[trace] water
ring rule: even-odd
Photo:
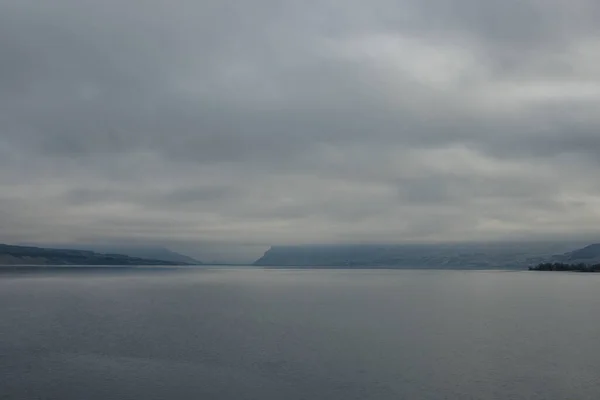
[[[227,269],[193,271],[56,272],[0,275],[0,399],[274,399],[436,399],[600,399],[600,322],[598,318],[600,274],[480,271],[258,270]]]

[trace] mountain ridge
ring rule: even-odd
[[[565,263],[576,264],[582,263],[585,264],[596,264],[600,263],[600,243],[593,243],[582,248],[578,249],[559,255],[554,256],[552,260]]]
[[[273,246],[259,259],[253,265],[257,266],[302,267],[364,268],[396,268],[475,269],[522,269],[551,259],[556,253],[573,250],[573,246],[553,243],[480,243],[478,244],[405,244],[379,245],[375,244],[345,245],[319,245]]]
[[[57,244],[47,243],[32,245],[26,243],[19,245],[28,246],[41,247],[51,249],[65,249],[90,251],[102,254],[117,254],[126,255],[131,257],[158,260],[195,265],[201,265],[205,263],[189,256],[173,251],[168,248],[160,246],[132,244],[109,244],[111,243],[95,244],[91,243],[85,244],[78,243],[70,244]]]
[[[89,265],[108,265],[123,266],[146,265],[164,266],[189,265],[189,264],[173,262],[161,260],[133,257],[121,254],[104,254],[86,250],[68,249],[57,249],[29,246],[20,246],[4,244],[0,244],[0,265],[10,266],[27,265],[43,266],[46,265],[80,265],[84,266]]]

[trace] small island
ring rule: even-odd
[[[528,267],[530,271],[553,271],[576,272],[600,272],[600,264],[589,264],[581,263],[573,264],[554,262],[556,263],[542,263],[535,266]]]

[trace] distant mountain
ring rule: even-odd
[[[120,254],[102,254],[91,251],[70,249],[54,249],[26,246],[17,246],[0,244],[0,265],[119,265],[123,266],[142,265],[183,265],[184,263],[136,257],[132,257]]]
[[[586,246],[582,248],[559,255],[553,256],[553,261],[576,264],[579,263],[592,264],[596,264],[600,263],[600,243],[597,243]]]
[[[191,257],[175,252],[163,247],[143,246],[108,245],[90,245],[86,246],[80,245],[75,247],[101,253],[115,253],[127,255],[133,257],[146,258],[186,264],[201,265],[201,262]]]
[[[492,244],[452,244],[394,245],[323,245],[301,246],[274,246],[253,264],[259,266],[304,267],[375,268],[379,267],[390,268],[424,268],[447,269],[522,269],[546,261],[559,251],[565,251],[573,248],[554,243],[496,243]]]
[[[91,251],[104,254],[122,254],[132,257],[159,260],[176,263],[195,265],[200,265],[204,263],[191,257],[175,252],[163,247],[155,246],[130,245],[118,244],[81,244],[69,244],[60,246],[53,244],[44,244],[43,246],[47,248],[58,248],[65,247],[70,249],[79,250]]]

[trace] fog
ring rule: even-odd
[[[142,242],[162,244],[177,248],[257,254],[272,244],[501,240],[581,235],[593,237],[600,225],[600,184],[596,176],[600,158],[600,71],[600,3],[590,0],[525,0],[343,1],[323,0],[298,3],[257,0],[249,3],[229,0],[107,0],[102,2],[75,0],[1,0],[0,5],[0,227],[0,242],[18,243]]]

